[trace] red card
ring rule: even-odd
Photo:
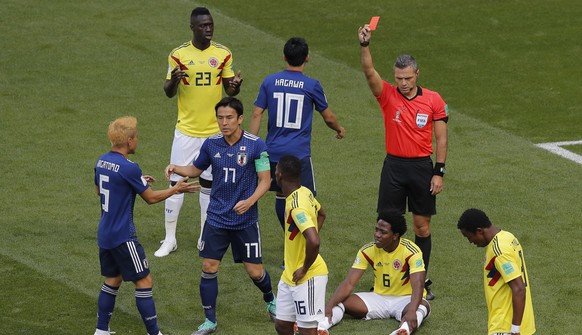
[[[373,16],[369,24],[369,29],[371,30],[375,30],[377,26],[378,22],[380,18],[379,16]]]

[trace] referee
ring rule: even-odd
[[[391,211],[404,214],[408,204],[408,209],[413,215],[413,223],[416,243],[422,251],[427,273],[432,246],[430,228],[431,215],[436,214],[436,195],[442,191],[447,149],[447,133],[448,107],[438,93],[416,85],[420,71],[415,59],[409,55],[400,55],[394,65],[394,74],[396,85],[392,85],[382,79],[374,67],[369,45],[372,32],[367,24],[358,29],[358,36],[361,47],[361,65],[370,89],[377,100],[382,110],[385,130],[386,157],[382,168],[377,211]],[[436,143],[436,162],[433,167],[431,156],[433,149],[433,130]],[[426,298],[431,301],[434,297],[429,287],[431,281],[427,279],[425,286],[427,293]]]

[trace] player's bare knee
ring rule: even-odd
[[[265,272],[264,269],[261,264],[251,265],[249,267],[248,263],[245,267],[247,273],[252,280],[256,281],[261,280]]]
[[[106,284],[112,287],[120,287],[120,284],[121,286],[123,280],[121,275],[120,275],[116,277],[106,277],[104,281],[105,283]]]
[[[202,271],[208,273],[213,273],[217,272],[220,264],[220,261],[208,259],[203,259],[202,264]]]
[[[147,276],[138,280],[134,282],[136,286],[136,288],[151,288],[153,285],[153,280],[151,274],[148,274]]]

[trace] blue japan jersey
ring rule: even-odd
[[[200,154],[193,164],[198,169],[205,170],[212,164],[212,174],[213,180],[209,205],[207,211],[207,219],[206,223],[218,228],[240,230],[258,222],[258,206],[256,202],[248,211],[241,215],[236,213],[233,209],[237,202],[249,198],[256,190],[258,183],[258,177],[255,166],[255,160],[260,158],[261,153],[266,152],[267,148],[262,139],[244,130],[241,138],[237,143],[231,146],[224,139],[222,134],[213,135],[204,142],[201,148]]]
[[[110,151],[100,157],[95,166],[95,176],[94,181],[99,190],[101,202],[101,217],[98,228],[98,246],[105,249],[112,249],[125,242],[132,240],[137,240],[136,234],[136,230],[133,219],[133,211],[136,194],[140,194],[150,187],[142,176],[142,171],[138,165],[124,157],[121,153]]]
[[[301,72],[285,70],[266,77],[261,86],[254,106],[268,110],[268,131],[266,139],[270,160],[276,162],[284,155],[291,154],[301,159],[311,156],[311,138],[313,113],[314,107],[319,113],[328,108],[327,100],[322,87],[318,81],[305,75]]]

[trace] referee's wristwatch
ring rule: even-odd
[[[442,177],[445,175],[446,171],[445,165],[446,164],[437,162],[433,170],[433,175],[438,175]]]

